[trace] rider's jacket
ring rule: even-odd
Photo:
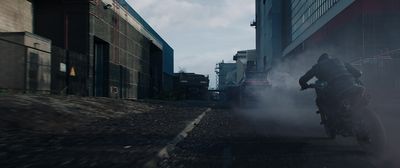
[[[300,78],[299,83],[302,87],[309,85],[306,83],[314,77],[316,77],[318,80],[325,81],[328,83],[327,89],[331,95],[337,94],[349,89],[351,87],[355,85],[356,79],[360,77],[362,73],[351,65],[343,62],[336,58],[328,59],[319,62],[310,69],[305,75]]]

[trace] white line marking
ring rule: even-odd
[[[198,125],[207,112],[211,111],[211,108],[209,108],[206,110],[193,121],[187,125],[185,129],[180,133],[171,141],[164,147],[160,150],[156,156],[145,164],[144,167],[147,168],[153,168],[157,167],[158,161],[166,158],[170,158],[169,153],[173,151],[176,145],[187,137],[190,132]]]

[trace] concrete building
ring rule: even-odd
[[[32,34],[33,28],[33,6],[31,1],[23,0],[3,0],[0,9],[0,73],[0,90],[10,90],[22,92],[33,92],[50,93],[51,73],[51,40]]]
[[[221,61],[223,62],[217,64],[215,70],[215,71],[217,75],[217,89],[220,90],[224,90],[231,86],[235,86],[236,84],[236,67],[237,67],[236,63],[224,63],[224,61]]]
[[[216,71],[217,77],[217,89],[220,90],[224,90],[230,87],[234,87],[238,86],[245,76],[246,72],[253,71],[257,71],[256,66],[256,50],[241,50],[243,51],[238,51],[233,57],[233,61],[234,59],[235,63],[226,63],[223,61],[220,63],[216,64],[215,73]]]
[[[59,92],[65,91],[69,94],[135,99],[140,98],[152,97],[164,91],[172,90],[173,77],[173,50],[129,5],[125,0],[34,0],[34,32],[53,41],[53,69],[58,69],[59,65],[65,65],[66,72],[53,71],[52,76],[55,80],[52,84],[52,90]]]
[[[276,58],[281,56],[283,46],[282,42],[283,38],[283,19],[284,15],[283,6],[285,0],[256,0],[256,41],[257,63],[257,70],[261,72],[266,71],[271,67]]]
[[[209,77],[204,75],[192,73],[175,73],[175,79],[174,86],[177,98],[183,100],[207,100],[209,96],[208,93],[209,81]]]
[[[32,26],[33,20],[33,6],[31,1],[25,0],[3,0],[1,1],[0,10],[0,32],[33,32],[33,24]]]
[[[241,82],[244,78],[247,72],[256,71],[257,71],[256,66],[256,50],[244,50],[242,51],[238,51],[236,55],[234,55],[233,60],[236,61],[236,79],[235,83],[238,84],[242,83]]]
[[[294,58],[305,57],[309,57],[313,59],[324,52],[356,65],[365,72],[364,79],[369,88],[381,91],[387,89],[388,93],[394,90],[400,91],[400,76],[393,74],[398,71],[399,63],[398,57],[400,49],[400,33],[398,33],[400,26],[400,1],[396,0],[294,0],[257,0],[257,17],[256,23],[257,35],[257,44],[258,62],[257,66],[259,70],[267,70],[281,61]]]
[[[18,91],[50,93],[51,71],[51,41],[28,32],[18,32],[14,33],[9,32],[5,33],[0,33],[0,48],[1,52],[0,67],[1,67],[0,74],[0,89],[14,90]]]

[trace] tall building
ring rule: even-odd
[[[256,71],[256,50],[245,50],[241,51],[238,51],[236,55],[234,55],[233,60],[236,61],[236,79],[235,84],[240,84],[246,75],[247,72],[251,72]]]
[[[224,63],[222,60],[222,62],[217,64],[215,69],[217,76],[217,81],[218,79],[217,86],[218,90],[224,90],[231,86],[235,86],[236,84],[236,63]]]
[[[281,55],[282,49],[282,39],[283,32],[282,25],[283,19],[283,0],[256,0],[256,41],[257,63],[257,67],[258,71],[267,71],[271,66],[275,59]]]
[[[323,31],[323,28],[330,28],[332,33],[339,31],[344,31],[339,27],[334,26],[352,26],[352,19],[356,19],[359,15],[364,13],[358,13],[354,11],[360,11],[369,0],[360,0],[356,2],[355,0],[314,0],[304,1],[296,0],[292,0],[286,3],[284,8],[286,8],[289,13],[285,13],[289,16],[284,19],[288,19],[287,26],[291,29],[287,29],[286,36],[288,38],[283,50],[283,54],[284,56],[289,54],[309,39],[313,39],[313,35],[317,35],[316,33]],[[341,15],[346,15],[346,13],[352,17],[346,18]],[[365,8],[366,12],[369,12],[367,8]],[[327,40],[332,37],[326,37]],[[363,27],[357,27],[361,29]]]
[[[395,72],[399,70],[400,40],[400,1],[396,0],[257,0],[256,6],[257,53],[257,65],[259,70],[267,70],[281,61],[293,58],[315,57],[325,52],[329,54],[342,59],[355,65],[364,70],[366,84],[372,88],[376,88],[381,91],[383,88],[396,89],[400,91],[400,77],[396,77]]]

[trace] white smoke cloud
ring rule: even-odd
[[[253,108],[237,109],[236,111],[241,115],[242,115],[260,128],[261,132],[267,135],[278,136],[307,136],[322,137],[326,136],[324,132],[323,128],[320,124],[320,116],[316,114],[317,108],[315,104],[315,94],[313,90],[301,91],[297,80],[315,63],[315,58],[313,53],[309,53],[295,59],[286,61],[273,68],[268,74],[268,79],[272,86],[264,90],[263,93],[256,98]]]

